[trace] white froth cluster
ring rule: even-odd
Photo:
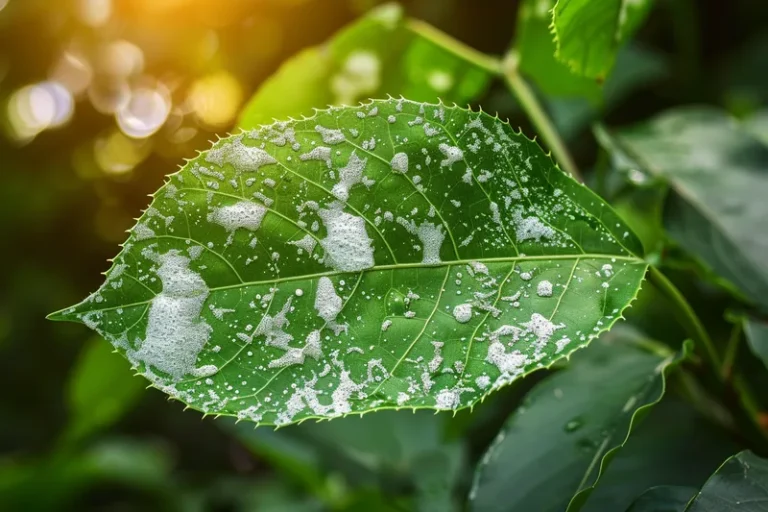
[[[152,301],[148,313],[146,335],[139,348],[135,352],[129,351],[128,355],[134,361],[143,362],[147,368],[159,370],[178,380],[189,374],[194,375],[215,373],[214,367],[208,365],[196,371],[197,356],[208,341],[212,328],[200,318],[204,303],[209,294],[209,289],[200,275],[189,269],[190,259],[181,255],[177,250],[172,250],[162,255],[147,253],[160,264],[157,274],[162,284],[162,290]]]
[[[267,211],[266,207],[251,201],[241,201],[232,205],[213,208],[208,217],[208,221],[221,225],[228,231],[232,232],[239,228],[243,228],[252,231],[258,230]]]
[[[239,137],[230,142],[222,144],[218,147],[209,150],[205,158],[207,162],[222,166],[226,163],[232,164],[238,172],[243,171],[255,172],[265,165],[275,164],[277,162],[272,156],[262,149],[244,144]]]
[[[372,246],[373,241],[368,237],[364,219],[344,212],[340,204],[333,204],[327,209],[321,209],[317,211],[327,230],[327,237],[319,242],[325,251],[324,261],[327,265],[339,271],[357,271],[369,268],[374,266],[374,250]]]

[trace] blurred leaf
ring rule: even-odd
[[[613,66],[620,48],[629,39],[644,20],[652,5],[652,0],[558,0],[554,8],[552,26],[555,37],[557,58],[577,74],[601,80],[606,78]]]
[[[743,122],[744,128],[750,132],[755,137],[762,141],[764,144],[768,145],[768,109],[767,109],[756,112]]]
[[[55,454],[39,460],[0,467],[0,510],[70,510],[72,505],[89,491],[104,485],[118,485],[137,491],[146,491],[153,494],[160,503],[165,503],[174,493],[173,483],[170,479],[171,460],[167,451],[160,445],[123,439],[107,439],[81,452],[71,452]]]
[[[710,421],[689,404],[672,394],[668,394],[656,405],[645,420],[635,428],[622,449],[614,458],[584,506],[582,512],[624,511],[628,509],[635,499],[648,489],[672,486],[695,489],[688,495],[689,499],[729,454],[741,448],[730,438],[731,434]]]
[[[330,418],[388,408],[422,408],[452,410],[467,407],[515,379],[567,356],[612,326],[635,297],[647,268],[639,241],[600,198],[557,168],[539,146],[494,117],[454,107],[390,99],[320,112],[314,118],[271,125],[245,135],[224,139],[189,163],[157,193],[97,293],[51,318],[82,322],[109,339],[157,387],[185,404],[208,413],[229,415],[266,425],[295,423],[310,418]],[[505,347],[509,339],[518,342],[513,352]]]
[[[115,422],[137,402],[147,384],[145,380],[134,375],[127,361],[116,352],[110,343],[97,336],[88,342],[82,349],[79,360],[72,370],[68,391],[68,399],[71,418],[65,438],[72,440],[79,439],[90,434],[95,430],[105,428]]]
[[[748,345],[753,353],[758,358],[768,367],[768,323],[762,320],[748,317],[744,319],[744,330]]]
[[[602,92],[602,102],[598,105],[584,98],[549,98],[548,107],[555,125],[562,136],[567,139],[577,136],[590,124],[623,102],[635,91],[657,81],[666,76],[668,69],[666,60],[661,54],[631,43],[624,46],[619,52],[616,63],[604,85]]]
[[[421,411],[414,413],[381,411],[358,418],[351,416],[331,422],[305,423],[300,426],[273,431],[268,429],[254,429],[248,424],[231,425],[229,429],[258,455],[266,458],[280,468],[296,475],[291,468],[305,467],[304,475],[314,471],[314,478],[302,478],[304,484],[323,492],[321,481],[331,475],[342,474],[345,481],[356,488],[374,486],[392,494],[402,494],[404,486],[415,486],[415,494],[419,504],[418,510],[451,510],[455,508],[452,495],[463,457],[461,443],[445,441],[445,424],[450,418]]]
[[[729,117],[717,110],[705,108],[681,108],[663,114],[640,126],[619,132],[617,139],[624,149],[647,171],[668,180],[675,192],[668,198],[664,213],[664,223],[669,235],[688,251],[708,264],[716,272],[736,285],[752,300],[763,307],[768,307],[768,264],[765,255],[768,250],[768,232],[763,228],[768,210],[768,147],[752,137]]]
[[[628,441],[638,423],[663,396],[665,389],[665,375],[680,362],[690,349],[690,344],[686,344],[682,355],[665,357],[647,350],[647,343],[632,332],[619,330],[601,338],[585,351],[576,353],[568,367],[535,387],[524,404],[512,415],[494,443],[486,453],[478,468],[471,495],[471,507],[473,511],[530,510],[543,511],[578,510],[595,487],[611,461]]]
[[[726,460],[723,464],[710,478],[686,510],[692,512],[762,512],[768,510],[768,460],[758,457],[748,450],[741,452]]]
[[[284,63],[278,71],[262,85],[241,114],[239,126],[244,129],[250,129],[273,120],[312,114],[315,108],[331,105],[352,105],[369,97],[404,96],[416,101],[436,101],[440,98],[447,103],[455,102],[463,106],[485,91],[493,71],[493,60],[457,44],[434,29],[422,23],[405,19],[398,5],[387,4],[374,10],[337,34],[324,45],[308,48]]]
[[[549,27],[551,23],[551,11],[555,4],[555,0],[523,0],[519,9],[516,40],[514,46],[519,58],[519,68],[522,73],[532,79],[545,95],[557,97],[575,97],[587,99],[586,105],[598,103],[602,96],[600,85],[595,80],[574,74],[566,65],[555,58],[555,43]]]
[[[672,486],[657,486],[649,489],[639,496],[632,504],[626,512],[683,512],[691,498],[696,494],[697,489],[692,487]]]

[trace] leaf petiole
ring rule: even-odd
[[[554,155],[556,160],[562,168],[577,180],[583,182],[578,169],[565,144],[530,87],[519,73],[518,56],[516,50],[511,50],[505,58],[502,64],[502,74],[509,89],[517,98],[526,113],[548,147]]]

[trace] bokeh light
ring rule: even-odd
[[[243,99],[243,90],[239,82],[231,73],[220,71],[201,78],[194,82],[189,91],[187,102],[199,121],[204,124],[211,127],[219,127],[230,123],[236,116]]]
[[[96,27],[104,25],[108,20],[112,12],[112,0],[77,0],[77,7],[78,15],[82,22],[90,26]]]
[[[61,126],[65,124],[71,119],[74,109],[74,100],[69,90],[60,83],[53,81],[48,81],[24,87],[14,92],[8,100],[7,113],[12,135],[19,140],[28,140],[34,137],[44,130]]]
[[[105,136],[98,138],[94,144],[94,160],[102,171],[107,174],[118,175],[130,172],[150,154],[152,147],[151,140],[130,138],[119,131],[115,130]]]
[[[91,65],[85,56],[75,50],[65,50],[52,67],[49,76],[52,80],[61,84],[69,90],[72,95],[77,96],[85,92],[93,78],[93,70]]]
[[[170,93],[159,83],[155,88],[141,86],[131,91],[127,101],[115,113],[117,123],[121,130],[127,135],[134,138],[145,138],[151,136],[161,128],[167,119],[171,110]]]

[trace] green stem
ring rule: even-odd
[[[650,266],[648,280],[663,293],[677,310],[677,315],[688,333],[697,345],[703,348],[710,365],[724,386],[729,381],[722,371],[724,362],[720,357],[712,341],[697,315],[683,295],[667,277],[654,266]],[[760,419],[761,415],[761,408],[750,387],[740,374],[734,374],[731,379],[731,383],[738,397],[741,406],[764,439],[768,434],[762,426]]]
[[[545,143],[553,153],[557,161],[563,169],[579,181],[583,181],[575,164],[563,141],[530,87],[519,73],[518,58],[516,51],[512,49],[505,58],[502,64],[502,73],[509,88],[518,100]]]
[[[422,21],[414,19],[407,19],[406,26],[411,32],[415,33],[459,57],[464,60],[472,63],[490,73],[497,76],[500,72],[501,64],[498,58],[482,53],[428,24]]]
[[[650,266],[648,278],[651,283],[664,294],[676,309],[677,316],[690,336],[698,346],[703,347],[706,356],[712,368],[719,372],[722,362],[712,341],[695,312],[683,295],[665,275],[654,266]]]

